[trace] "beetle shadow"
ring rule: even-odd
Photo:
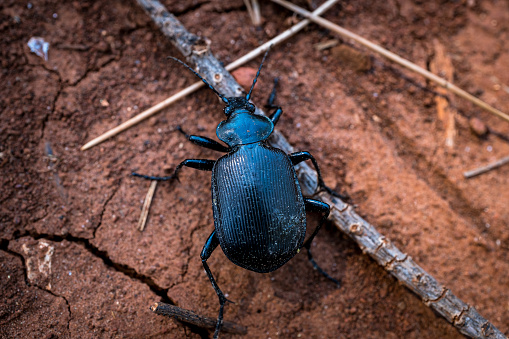
[[[307,256],[307,249],[302,249],[300,253],[287,263],[276,271],[269,273],[274,291],[274,295],[279,298],[287,300],[293,303],[301,303],[310,304],[318,302],[324,297],[338,290],[337,285],[326,278],[314,269]],[[322,227],[312,243],[311,248],[314,259],[321,268],[334,278],[341,282],[343,273],[346,267],[345,257],[351,255],[351,250],[354,245],[352,241],[341,233],[331,222],[326,222]],[[316,226],[319,218],[308,215],[308,228],[306,239]]]

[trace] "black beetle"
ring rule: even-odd
[[[178,128],[191,142],[203,147],[228,153],[217,160],[193,159],[184,160],[176,168],[172,176],[156,177],[133,173],[133,175],[147,179],[160,181],[176,179],[179,171],[184,166],[206,171],[212,171],[212,201],[215,229],[207,240],[201,253],[201,257],[204,268],[219,299],[220,307],[214,338],[217,338],[222,325],[224,304],[228,301],[216,282],[206,261],[219,244],[230,261],[243,268],[260,273],[272,272],[283,265],[297,254],[302,247],[307,248],[308,257],[315,269],[339,286],[339,282],[322,270],[313,259],[310,249],[311,243],[330,213],[329,205],[320,201],[303,197],[294,166],[306,160],[311,160],[318,174],[318,186],[332,194],[338,195],[324,184],[317,162],[309,152],[299,152],[288,155],[281,150],[268,145],[266,141],[271,134],[282,113],[281,107],[273,106],[274,92],[269,100],[270,107],[276,109],[269,118],[255,113],[255,107],[249,100],[268,52],[268,50],[260,65],[247,97],[226,97],[220,93],[195,71],[180,60],[170,57],[188,68],[219,96],[226,105],[224,112],[228,119],[219,124],[216,130],[217,137],[228,145],[228,147],[206,137],[187,134]],[[321,220],[309,238],[305,242],[306,226],[306,212],[321,213]]]

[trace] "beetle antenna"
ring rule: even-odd
[[[185,66],[199,78],[212,90],[222,99],[222,101],[228,105],[229,103],[228,99],[223,95],[220,93],[211,85],[199,74],[192,68],[181,60],[171,56],[169,56],[166,58],[172,59],[177,62]]]
[[[271,44],[265,53],[263,58],[256,75],[253,81],[253,83],[248,94],[246,96],[246,100],[249,100],[251,96],[252,91],[256,83],[258,77],[262,68],[264,62],[272,45]]]

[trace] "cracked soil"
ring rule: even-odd
[[[189,133],[214,137],[215,127],[224,117],[221,104],[210,90],[200,90],[146,121],[85,152],[80,151],[80,146],[197,80],[184,68],[165,59],[168,55],[182,58],[134,1],[3,1],[0,5],[0,171],[0,338],[209,337],[210,332],[153,314],[148,307],[160,300],[216,318],[218,301],[198,257],[213,226],[210,192],[210,173],[183,169],[179,183],[159,183],[144,233],[135,229],[149,182],[129,176],[133,170],[152,175],[167,175],[184,158],[217,159],[221,154],[189,144],[176,129],[179,124]],[[509,336],[509,165],[467,181],[461,173],[509,155],[509,124],[461,99],[448,95],[449,104],[457,111],[454,147],[445,146],[445,126],[437,117],[433,84],[312,24],[306,29],[271,51],[252,96],[256,104],[263,105],[272,88],[272,78],[281,77],[276,102],[285,110],[277,126],[297,150],[307,150],[318,159],[326,184],[348,195],[357,212],[437,279]],[[343,284],[339,290],[314,271],[303,253],[270,275],[249,272],[229,262],[219,249],[208,262],[221,288],[234,303],[226,306],[225,319],[248,327],[249,337],[374,338],[454,338],[462,336],[401,285],[330,224],[326,224],[313,243],[315,259]],[[501,110],[509,112],[509,3],[504,0],[432,1],[391,0],[385,1],[342,1],[323,16],[429,69],[436,40],[444,47],[454,69],[454,83]],[[261,2],[263,22],[260,30],[252,26],[242,1],[163,1],[191,32],[210,38],[215,57],[227,64],[288,28],[292,14],[269,2]],[[32,53],[26,45],[32,35],[42,37],[50,43],[48,62]],[[469,120],[479,118],[491,132],[480,138],[470,131]],[[260,57],[233,74],[240,80],[258,66]],[[337,38],[340,46],[318,51],[315,44]]]

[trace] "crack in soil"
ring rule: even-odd
[[[148,286],[154,293],[160,297],[162,302],[169,303],[175,306],[175,304],[167,295],[167,289],[158,286],[151,277],[139,273],[133,268],[127,265],[114,262],[109,256],[108,251],[101,250],[90,242],[90,239],[72,236],[68,234],[64,236],[43,233],[39,233],[34,231],[29,231],[16,238],[17,239],[28,236],[36,240],[43,239],[55,242],[61,242],[65,240],[83,246],[88,252],[102,260],[104,264],[108,267]]]
[[[42,291],[45,291],[50,294],[54,296],[54,297],[61,298],[65,301],[69,315],[69,319],[67,323],[67,330],[71,331],[70,330],[70,323],[72,319],[72,314],[70,305],[66,297],[57,294],[50,290],[46,289],[43,288],[37,285],[32,285]],[[25,271],[26,273],[26,268]]]
[[[188,255],[187,256],[187,260],[183,270],[182,277],[182,281],[184,281],[191,261],[191,260],[195,258],[190,255],[192,246],[193,246],[192,241],[195,232],[196,232],[206,227],[206,225],[204,222],[203,224],[201,222],[198,224],[202,224],[201,227],[200,225],[193,229],[190,234],[190,239],[191,241],[189,245],[185,247],[184,251],[187,251]],[[169,289],[179,284],[177,283],[176,283],[169,287]],[[207,218],[204,216],[202,216],[201,220],[202,219]]]
[[[46,127],[51,115],[55,114],[56,104],[64,88],[62,81],[59,74],[56,72],[53,73],[57,74],[58,80],[58,87],[57,92],[54,97],[53,101],[51,105],[51,112],[47,113],[42,121],[41,134],[41,140],[44,140],[45,133]]]
[[[74,83],[69,83],[65,88],[69,87],[74,88],[76,87],[91,74],[94,73],[99,73],[102,69],[106,67],[110,64],[121,59],[123,56],[123,50],[119,48],[119,54],[117,55],[111,55],[111,58],[99,67],[95,67],[87,68],[82,76],[77,79]]]
[[[169,288],[163,288],[156,284],[154,280],[149,276],[139,273],[133,268],[125,264],[116,263],[110,258],[108,252],[101,250],[92,244],[89,239],[77,237],[70,235],[62,236],[29,231],[16,237],[15,240],[23,237],[28,236],[35,240],[43,239],[55,242],[61,242],[65,240],[82,246],[90,253],[94,256],[102,260],[104,264],[108,267],[148,286],[153,293],[160,297],[160,301],[173,305],[177,304],[167,296]],[[0,250],[3,250],[21,259],[23,264],[23,271],[25,283],[30,286],[34,286],[55,296],[63,298],[67,305],[70,317],[67,327],[68,329],[72,316],[70,305],[68,301],[65,297],[58,295],[51,291],[46,290],[36,285],[32,285],[28,281],[25,258],[20,254],[8,249],[9,240],[5,239],[0,239]],[[208,338],[208,330],[192,325],[186,323],[182,323],[190,329],[192,333],[198,334],[201,338]]]
[[[102,222],[104,214],[106,210],[106,208],[109,203],[113,198],[119,190],[121,185],[122,179],[121,177],[119,180],[118,178],[118,183],[115,188],[114,188],[112,193],[106,200],[99,215],[99,220],[97,225],[94,229],[92,239],[95,239],[96,233],[98,229],[102,226]]]
[[[44,115],[41,124],[42,124],[41,131],[41,140],[44,140],[45,131],[47,123],[50,117],[55,111],[57,101],[61,94],[64,89],[63,82],[59,72],[53,69],[47,67],[46,63],[37,64],[33,64],[29,62],[29,58],[27,55],[28,52],[23,49],[23,55],[26,61],[25,65],[34,68],[40,67],[52,74],[56,75],[58,82],[58,88],[51,105],[51,111]]]
[[[87,67],[83,75],[77,79],[74,83],[70,83],[65,87],[76,87],[92,73],[98,73],[104,68],[116,61],[122,60],[124,49],[120,48],[119,47],[117,55],[111,53],[110,59],[99,66],[95,65],[92,67]],[[139,30],[149,27],[148,25],[136,25],[135,27],[122,29],[119,32],[118,40],[122,40],[126,36],[131,34]]]

